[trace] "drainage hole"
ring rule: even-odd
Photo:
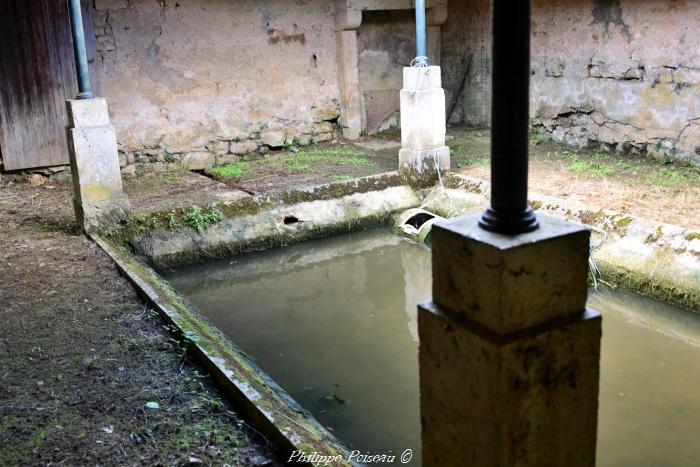
[[[297,217],[293,216],[286,216],[284,219],[284,224],[286,225],[293,224],[299,222],[299,220]]]

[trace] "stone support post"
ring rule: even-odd
[[[67,131],[69,152],[74,188],[74,207],[78,223],[87,230],[98,225],[100,221],[117,217],[129,211],[130,207],[128,199],[123,191],[118,156],[115,130],[110,124],[106,100],[101,98],[67,100],[67,109],[69,124]]]
[[[478,227],[478,214],[437,223],[433,228],[433,301],[419,306],[418,315],[423,467],[458,465],[501,467],[591,466],[595,464],[601,326],[601,315],[586,309],[589,232],[583,227],[543,215],[539,216],[541,227],[536,231],[517,236],[508,236],[492,233]]]
[[[362,10],[350,10],[342,8],[336,14],[336,30],[338,69],[340,77],[341,105],[341,121],[343,128],[343,136],[348,139],[358,139],[363,129],[364,106],[363,108],[362,90],[360,86],[358,64],[358,51],[357,30],[360,26],[362,21]]]
[[[406,67],[403,71],[404,88],[400,91],[401,125],[401,133],[402,145],[399,154],[399,170],[417,175],[436,175],[436,163],[440,170],[448,170],[450,166],[449,148],[445,144],[446,132],[445,99],[444,91],[441,87],[440,67],[436,66],[428,67]]]

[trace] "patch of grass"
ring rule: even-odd
[[[344,174],[333,174],[332,173],[331,178],[338,181],[343,181],[348,180],[352,178],[350,175]]]
[[[700,183],[700,169],[691,166],[681,167],[675,165],[662,167],[647,175],[647,181],[652,184],[662,186],[674,185],[683,183],[694,184]]]
[[[221,220],[222,216],[218,211],[210,208],[206,210],[194,204],[184,216],[184,221],[190,226],[200,232],[207,228],[208,226]]]
[[[626,169],[608,155],[600,153],[582,154],[569,151],[565,151],[561,154],[570,161],[569,170],[574,172],[578,172],[587,177],[594,178],[606,177]]]
[[[551,136],[549,134],[545,133],[531,133],[529,136],[529,140],[541,143],[546,142],[551,140]]]
[[[225,165],[212,168],[210,172],[216,175],[226,178],[238,178],[248,173],[250,169],[250,164],[246,161],[238,161],[233,163]]]
[[[688,165],[665,158],[661,160],[653,160],[648,158],[630,157],[625,157],[615,154],[596,152],[584,152],[564,151],[560,153],[548,153],[546,158],[555,160],[561,156],[569,160],[569,170],[580,173],[584,176],[594,178],[606,176],[623,176],[627,182],[642,181],[648,184],[663,187],[671,187],[686,184],[700,184],[700,168],[692,165]]]
[[[477,155],[464,152],[465,148],[461,145],[457,145],[453,147],[450,145],[450,152],[451,164],[458,168],[461,167],[479,165],[487,165],[490,161],[490,157],[486,155]]]
[[[281,160],[287,170],[294,172],[316,172],[314,165],[320,163],[324,163],[344,166],[361,167],[374,167],[375,163],[367,159],[366,155],[363,151],[341,148],[337,148],[319,149],[321,148],[304,151],[299,151],[298,153],[285,155]]]

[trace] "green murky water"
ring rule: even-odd
[[[166,277],[301,404],[352,449],[375,453],[414,451],[414,460],[419,459],[420,441],[416,314],[416,304],[431,297],[430,252],[382,230],[321,240],[232,259],[214,261],[166,273]],[[698,466],[700,462],[700,316],[623,291],[604,290],[592,293],[588,305],[604,314],[597,466]]]

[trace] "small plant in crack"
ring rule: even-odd
[[[222,216],[218,211],[210,208],[206,210],[194,204],[184,216],[184,221],[191,227],[200,232],[207,228],[208,226],[221,220]]]

